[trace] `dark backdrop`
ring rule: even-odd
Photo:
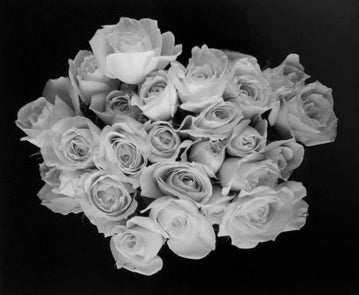
[[[353,1],[181,1],[136,1],[132,0],[98,1],[26,1],[8,0],[0,3],[0,97],[1,118],[0,207],[0,294],[259,294],[359,294],[358,283],[358,116],[359,82],[358,71],[359,1]],[[218,239],[217,249],[204,259],[197,261],[180,258],[164,247],[160,253],[165,262],[162,271],[151,277],[146,277],[123,270],[116,270],[109,248],[109,239],[103,239],[82,215],[60,216],[41,206],[36,194],[42,185],[38,172],[37,159],[29,156],[37,151],[35,147],[18,140],[24,134],[14,126],[17,110],[24,104],[39,97],[47,79],[67,75],[67,58],[73,58],[79,49],[89,49],[88,41],[100,25],[116,23],[122,15],[137,18],[150,17],[158,20],[162,31],[171,30],[184,48],[180,61],[184,62],[189,57],[192,46],[206,44],[210,47],[231,49],[255,55],[262,66],[279,64],[288,53],[298,53],[309,74],[333,89],[336,113],[339,119],[338,136],[335,143],[309,148],[305,162],[294,177],[307,187],[310,208],[306,226],[300,231],[280,235],[275,242],[264,243],[252,250],[240,250],[230,245],[230,240]]]

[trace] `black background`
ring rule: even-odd
[[[170,1],[89,1],[21,1],[11,0],[0,3],[0,106],[1,110],[0,215],[0,294],[240,294],[359,294],[358,279],[358,204],[358,158],[359,42],[359,1]],[[103,238],[89,222],[80,215],[60,216],[41,206],[36,194],[42,185],[38,172],[38,159],[29,156],[38,149],[18,139],[24,135],[15,126],[16,113],[21,106],[40,96],[47,79],[67,75],[67,58],[73,58],[79,49],[89,49],[88,41],[101,25],[117,23],[121,15],[136,18],[150,17],[158,20],[162,32],[170,30],[184,47],[180,61],[185,63],[193,46],[206,44],[210,47],[231,49],[256,56],[262,66],[279,64],[289,53],[298,53],[307,71],[312,77],[333,89],[336,113],[339,119],[337,142],[307,149],[305,162],[293,177],[307,186],[310,209],[306,226],[300,231],[281,234],[275,242],[264,243],[252,250],[240,250],[230,245],[230,240],[223,238],[217,240],[217,249],[204,259],[197,261],[180,258],[164,247],[159,254],[165,262],[162,271],[151,277],[146,277],[123,270],[116,270],[109,248],[109,240]]]

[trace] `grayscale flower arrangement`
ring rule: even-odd
[[[333,110],[332,90],[319,82],[305,83],[308,78],[297,54],[290,54],[278,67],[261,70],[255,57],[237,52],[210,48],[205,45],[193,48],[191,57],[185,66],[175,60],[182,52],[182,45],[175,45],[174,35],[170,32],[161,33],[156,20],[148,19],[136,20],[123,17],[117,24],[104,26],[96,32],[90,41],[91,51],[81,50],[69,64],[68,76],[48,80],[41,97],[25,105],[19,110],[16,125],[27,134],[23,139],[39,147],[43,161],[40,165],[40,175],[45,183],[38,195],[44,206],[59,214],[83,213],[99,232],[110,238],[110,247],[117,267],[151,276],[162,268],[164,261],[157,255],[164,243],[179,256],[190,259],[202,259],[215,249],[217,237],[229,236],[233,245],[241,249],[253,248],[262,242],[273,240],[282,232],[300,229],[306,222],[308,205],[303,199],[306,195],[306,190],[302,183],[289,180],[292,173],[303,161],[304,148],[335,141],[337,120]]]

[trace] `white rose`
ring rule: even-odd
[[[280,175],[279,169],[276,163],[271,160],[254,161],[254,160],[249,161],[244,158],[227,158],[222,165],[219,171],[219,176],[220,182],[223,188],[223,194],[228,194],[229,190],[237,191],[244,190],[249,191],[253,190],[257,186],[269,186],[271,187],[275,185]]]
[[[298,141],[308,146],[318,145],[334,141],[336,137],[337,123],[337,118],[333,110],[333,103],[332,90],[318,82],[314,82],[306,85],[300,89],[296,95],[287,101],[282,98],[278,109],[273,109],[269,117],[270,122],[284,138],[294,137]]]
[[[229,102],[221,102],[210,105],[205,109],[196,117],[190,115],[186,116],[181,125],[179,129],[180,134],[187,135],[196,138],[208,138],[212,140],[224,139],[230,136],[232,132],[234,127],[243,119],[242,113],[238,105],[228,101]]]
[[[75,90],[79,95],[84,103],[90,104],[92,96],[99,93],[107,93],[113,90],[118,88],[120,81],[106,77],[102,71],[98,68],[95,56],[93,55],[91,51],[84,50],[80,50],[73,60],[69,60],[69,77],[72,84]]]
[[[222,51],[215,49],[209,49],[205,44],[200,48],[195,46],[192,50],[192,56],[186,68],[183,67],[180,63],[176,62],[173,63],[169,72],[173,79],[174,84],[178,91],[179,97],[182,103],[180,107],[185,110],[193,112],[199,112],[214,103],[223,101],[222,97],[227,81],[227,65],[228,61],[226,56]]]
[[[177,92],[169,76],[166,71],[159,71],[153,72],[147,76],[143,82],[138,86],[138,96],[133,96],[131,102],[133,105],[137,105],[143,112],[146,116],[155,121],[160,120],[168,120],[174,116],[177,110],[178,100],[177,96]]]
[[[304,187],[301,183],[291,181],[279,185],[275,190],[267,187],[257,187],[250,193],[243,191],[238,196],[228,207],[221,222],[218,236],[230,236],[233,244],[239,248],[246,249],[253,248],[259,244],[257,243],[273,240],[282,232],[300,229],[305,223],[307,214],[308,204],[301,199],[306,196],[306,191]]]
[[[174,35],[170,32],[161,33],[157,25],[157,21],[146,18],[138,21],[130,18],[122,17],[118,24],[103,26],[103,28],[98,30],[90,41],[91,48],[96,58],[98,66],[109,78],[116,78],[126,83],[133,84],[138,84],[151,72],[157,69],[163,69],[180,54],[183,46],[174,44]]]
[[[192,202],[185,200],[176,199],[169,197],[162,197],[152,202],[146,209],[146,210],[150,209],[150,216],[155,222],[162,229],[163,235],[167,239],[167,245],[173,252],[182,257],[192,259],[200,259],[208,255],[211,251],[215,249],[215,234],[212,226],[203,215],[199,212],[197,207]]]
[[[146,217],[136,216],[127,221],[127,226],[117,226],[112,229],[112,237],[110,243],[111,252],[116,262],[116,265],[118,269],[122,268],[145,275],[152,275],[157,272],[162,268],[163,262],[161,258],[157,255],[163,244],[164,240],[152,219]]]
[[[189,200],[199,205],[204,203],[209,199],[212,194],[212,186],[210,177],[215,177],[212,171],[206,166],[198,163],[180,162],[168,162],[159,162],[145,168],[140,177],[141,188],[142,190],[141,195],[150,198],[158,198],[164,196],[173,196],[182,199]]]

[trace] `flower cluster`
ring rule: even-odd
[[[245,249],[252,248],[263,242],[273,240],[282,232],[300,229],[306,223],[308,204],[303,200],[307,192],[302,184],[288,179],[303,160],[304,147],[330,142],[335,139],[337,119],[333,111],[332,90],[318,82],[306,83],[307,76],[297,54],[290,54],[278,67],[261,70],[255,57],[231,51],[195,46],[186,66],[175,60],[181,54],[182,45],[175,45],[174,35],[170,32],[161,33],[156,20],[121,18],[118,24],[102,26],[89,42],[92,51],[82,50],[69,63],[68,76],[48,81],[40,97],[19,109],[16,125],[26,133],[24,139],[39,147],[43,160],[40,166],[40,175],[45,183],[38,195],[44,206],[59,214],[83,213],[104,237],[110,237],[110,247],[118,268],[123,268],[146,275],[154,274],[162,268],[163,263],[158,254],[164,243],[177,255],[191,259],[203,258],[216,248],[216,237],[229,236],[234,246]]]

